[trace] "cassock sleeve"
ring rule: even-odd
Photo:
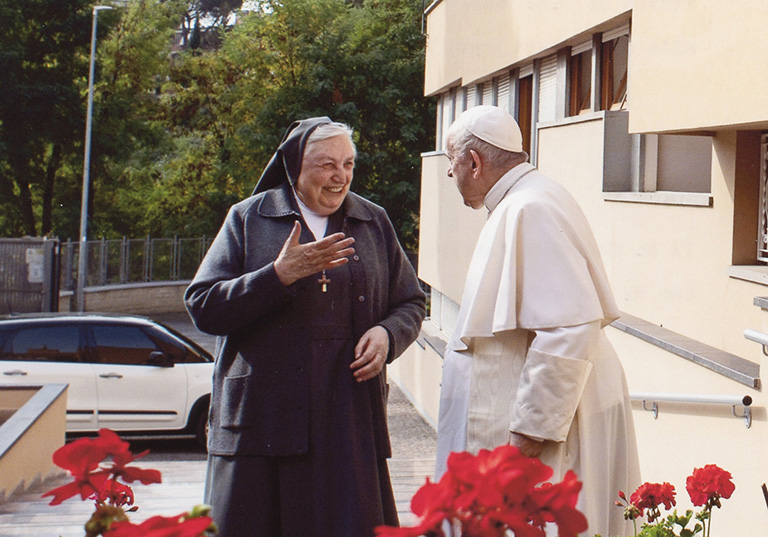
[[[236,208],[232,208],[185,294],[186,307],[196,327],[204,332],[220,336],[228,335],[258,318],[270,313],[278,306],[294,298],[293,290],[281,283],[274,269],[273,261],[254,271],[244,272],[244,245],[247,240],[242,217]]]
[[[601,330],[600,321],[594,321],[581,325],[537,330],[526,356],[512,412],[510,430],[540,440],[565,441],[592,366],[590,359],[594,352]]]

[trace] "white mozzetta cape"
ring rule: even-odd
[[[612,294],[593,233],[581,209],[567,191],[526,163],[516,167],[501,178],[486,200],[492,212],[481,233],[469,268],[458,320],[445,357],[439,421],[437,477],[443,473],[445,460],[451,451],[489,449],[508,442],[510,430],[547,441],[540,459],[554,469],[553,482],[560,481],[567,470],[572,468],[584,484],[578,504],[589,520],[588,535],[628,535],[631,531],[614,501],[619,490],[631,493],[640,483],[634,428],[623,369],[602,328],[620,316]]]

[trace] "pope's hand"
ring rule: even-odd
[[[385,364],[389,351],[389,336],[387,330],[380,325],[376,325],[364,333],[355,348],[355,360],[349,367],[354,370],[354,376],[359,383],[373,378],[381,372]]]
[[[509,444],[517,447],[523,455],[530,457],[539,457],[543,449],[545,441],[536,440],[527,436],[511,431],[509,437]]]
[[[343,233],[335,233],[320,240],[303,244],[298,243],[301,230],[300,222],[296,221],[291,232],[274,264],[275,272],[283,285],[288,286],[300,279],[322,271],[338,267],[348,262],[347,257],[353,254],[355,250],[350,246],[355,242],[353,237],[346,238]]]

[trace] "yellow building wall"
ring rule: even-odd
[[[765,366],[760,347],[742,337],[745,328],[764,330],[768,314],[752,304],[754,297],[768,294],[765,286],[729,277],[733,208],[733,173],[735,162],[735,133],[722,133],[714,138],[712,173],[713,207],[693,207],[604,201],[601,190],[602,128],[600,119],[540,129],[539,169],[568,187],[585,211],[595,232],[619,306],[625,312]],[[692,507],[685,491],[685,479],[694,468],[713,463],[732,472],[737,489],[732,499],[723,502],[723,509],[715,513],[715,528],[730,528],[723,534],[756,535],[764,531],[768,518],[760,485],[768,480],[768,472],[754,471],[762,461],[768,440],[767,396],[763,393],[679,357],[611,327],[608,334],[624,364],[630,392],[751,396],[753,400],[753,424],[748,430],[743,419],[734,417],[730,406],[659,403],[661,410],[657,419],[636,404],[634,413],[644,480],[672,482],[678,492],[679,507]]]
[[[440,381],[442,374],[442,358],[428,346],[422,343],[413,343],[400,357],[387,367],[387,373],[389,378],[398,385],[419,412],[432,427],[437,429],[437,423],[440,395]]]
[[[465,277],[477,238],[487,217],[487,210],[474,210],[465,206],[452,178],[447,176],[448,160],[442,153],[432,153],[422,157],[422,174],[418,277],[459,304],[463,291]]]
[[[589,38],[589,30],[624,14],[631,9],[633,2],[629,0],[581,0],[577,2],[562,0],[443,0],[435,5],[427,19],[427,38],[425,94],[430,95],[458,81],[464,85],[480,80],[495,72],[549,49],[555,44]]]
[[[714,1],[710,0],[582,0],[578,2],[563,0],[442,0],[428,13],[425,82],[425,95],[434,95],[453,85],[465,85],[484,80],[504,69],[524,65],[564,47],[581,43],[595,33],[611,29],[631,19],[631,40],[628,85],[631,132],[671,132],[720,129],[726,126],[745,125],[768,128],[768,92],[762,91],[768,84],[768,33],[764,30],[768,16],[768,3],[763,0]]]
[[[768,93],[762,90],[768,83],[768,69],[764,69],[768,56],[768,34],[765,30],[765,22],[768,18],[768,3],[763,0],[739,0],[723,1],[701,0],[672,1],[664,0],[636,0],[632,16],[630,71],[628,91],[630,102],[630,131],[644,132],[715,128],[727,125],[768,123]]]
[[[433,95],[450,86],[483,81],[507,68],[520,66],[631,20],[628,103],[630,132],[710,131],[712,143],[711,207],[608,201],[603,197],[602,182],[605,143],[602,114],[596,113],[538,129],[538,168],[566,186],[582,206],[594,230],[620,308],[630,314],[764,367],[767,363],[759,345],[742,337],[748,327],[768,334],[768,312],[752,304],[755,297],[768,296],[768,277],[761,283],[729,277],[734,250],[742,260],[750,242],[734,246],[734,222],[752,218],[736,200],[737,129],[768,130],[768,69],[763,68],[768,57],[768,33],[764,28],[768,7],[764,0],[608,1],[443,0],[434,4],[427,17],[426,95]],[[636,403],[634,413],[644,480],[670,482],[677,488],[679,509],[691,508],[684,482],[694,467],[715,463],[733,473],[737,492],[714,513],[714,535],[761,535],[768,526],[768,513],[760,486],[768,480],[763,461],[768,438],[768,397],[763,393],[611,327],[606,331],[621,357],[631,391],[752,396],[753,422],[749,429],[729,406],[661,403],[658,420]],[[447,162],[435,153],[423,157],[420,276],[442,294],[460,303],[466,269],[485,216],[462,206],[453,182],[445,177]],[[403,378],[418,375],[430,388],[414,388],[412,393],[429,393],[433,400],[440,356],[427,347],[408,357],[414,362],[401,369]],[[427,363],[436,378],[426,382]]]

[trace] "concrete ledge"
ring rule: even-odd
[[[639,203],[670,205],[695,206],[698,207],[712,207],[713,203],[713,195],[706,193],[680,192],[657,191],[659,192],[603,192],[603,198],[605,201]]]
[[[85,310],[90,312],[109,313],[127,313],[141,315],[151,315],[161,313],[167,313],[186,312],[182,296],[190,282],[189,280],[170,282],[149,282],[130,284],[123,284],[95,287],[88,287],[84,288],[85,300]],[[71,305],[75,295],[71,292],[61,292],[59,311],[73,311]]]
[[[0,402],[5,409],[20,402],[20,406],[0,427],[0,502],[5,501],[13,495],[22,492],[31,486],[52,475],[60,473],[52,463],[52,456],[55,450],[65,444],[66,416],[66,384],[50,384],[42,386],[3,386],[0,390]]]
[[[768,285],[768,266],[764,265],[733,265],[728,268],[728,274],[730,277],[763,285]],[[755,305],[759,305],[756,302]]]
[[[747,386],[758,389],[761,385],[759,364],[710,346],[634,316],[624,313],[621,318],[613,322],[611,326],[695,363]]]

